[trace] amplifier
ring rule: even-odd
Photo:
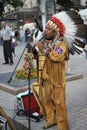
[[[23,96],[21,96],[21,97],[23,101],[24,108],[27,114],[28,113],[29,113],[31,118],[35,119],[37,122],[41,120],[40,119],[44,116],[40,115],[40,109],[38,104],[33,94],[34,93],[31,93]],[[30,110],[29,111],[29,109],[30,109]]]

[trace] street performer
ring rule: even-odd
[[[84,50],[85,46],[84,39],[85,39],[87,35],[86,28],[83,21],[77,11],[73,10],[69,10],[71,11],[62,11],[52,16],[53,17],[49,19],[46,25],[44,32],[45,38],[43,38],[40,42],[36,43],[35,48],[35,49],[39,56],[39,53],[43,53],[44,56],[45,54],[45,59],[40,79],[40,101],[42,105],[43,109],[43,112],[46,118],[46,122],[43,127],[43,129],[46,129],[56,124],[56,122],[58,126],[58,130],[69,130],[68,118],[66,106],[66,85],[65,72],[66,74],[65,65],[65,59],[67,59],[68,55],[68,49],[72,55],[76,54],[80,55]],[[82,32],[81,30],[83,30],[83,34]]]
[[[40,92],[40,99],[42,103],[45,117],[46,119],[46,123],[44,124],[43,129],[46,129],[56,124],[58,125],[58,130],[69,130],[68,117],[67,118],[66,101],[66,97],[65,95],[66,91],[66,87],[65,72],[66,74],[65,67],[65,59],[68,55],[68,50],[67,43],[64,37],[64,33],[65,29],[63,25],[56,17],[52,17],[47,23],[44,31],[45,37],[45,39],[37,43],[36,42],[35,49],[37,50],[38,54],[39,52],[43,53],[46,57],[44,63],[43,70],[41,75]]]

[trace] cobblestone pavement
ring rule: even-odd
[[[82,74],[83,76],[84,77],[78,80],[74,80],[70,82],[67,82],[66,93],[67,105],[67,109],[69,120],[70,130],[87,130],[87,61],[85,60],[85,56],[83,55],[79,57],[76,55],[77,56],[72,56],[70,57],[71,61],[71,72],[68,73],[71,74],[75,74],[73,75]],[[22,117],[15,115],[14,111],[14,102],[17,96],[10,93],[8,93],[2,90],[0,90],[0,104],[4,109],[8,116],[12,118],[12,119],[14,118],[14,125],[16,120],[17,122],[21,124],[17,125],[17,123],[15,126],[17,130],[27,130],[29,127],[29,123],[27,118],[22,116]],[[14,65],[10,66],[11,65],[2,65],[3,61],[2,46],[0,46],[0,77],[3,74],[7,74],[8,72],[8,76],[6,77],[10,77],[10,76],[14,69],[17,63],[18,59],[19,59],[25,45],[18,45],[16,49],[16,56],[14,58]],[[42,128],[41,128],[45,121],[44,118],[39,122],[37,122],[31,119],[30,122],[30,124],[31,130],[42,130]],[[56,130],[57,128],[57,126],[52,127],[48,129],[50,130]],[[20,62],[19,69],[23,64],[23,58]],[[10,130],[9,127],[8,130]],[[13,117],[15,116],[15,118]],[[4,83],[4,80],[3,81]]]
[[[67,109],[69,120],[70,130],[87,130],[87,84],[86,86],[87,82],[87,77],[84,78],[79,80],[73,81],[67,83],[66,93],[67,105]],[[14,122],[16,121],[20,123],[22,125],[20,125],[22,130],[27,130],[28,126],[28,119],[27,121],[26,117],[22,116],[23,117],[19,116],[16,115],[16,117],[14,111],[14,102],[16,98],[17,97],[13,95],[5,92],[5,91],[0,90],[0,104],[4,109],[7,114],[12,118],[14,118],[14,115],[15,117],[15,121]],[[43,118],[40,122],[33,121],[31,118],[30,122],[30,126],[32,130],[42,130],[42,128],[41,128],[45,121]],[[54,130],[52,129],[56,130],[57,126],[55,126],[49,129],[50,130]],[[20,127],[18,127],[17,130],[20,130]],[[17,128],[17,125],[16,126]]]
[[[15,88],[20,88],[28,85],[28,82],[26,78],[26,80],[22,80],[12,79],[12,80],[9,84],[10,87]],[[11,77],[12,73],[11,71],[10,73],[8,73],[0,74],[0,83],[2,83],[8,85],[9,78]],[[35,79],[31,79],[30,82],[31,85],[33,81],[34,82],[37,80]]]
[[[6,72],[8,73],[4,73],[0,74],[0,83],[2,83],[6,85],[9,85],[10,87],[15,88],[20,88],[28,85],[28,83],[27,79],[25,80],[20,79],[20,80],[14,78],[14,80],[13,78],[9,84],[8,84],[9,80],[12,75],[12,72]],[[30,79],[30,84],[33,84],[31,83],[36,81],[36,79],[35,79]],[[71,74],[67,73],[66,75],[67,77],[72,75],[74,74]]]
[[[26,44],[18,44],[15,49],[16,56],[13,55],[14,64],[12,65],[3,65],[2,63],[4,62],[3,55],[3,48],[4,47],[0,46],[0,84],[1,82],[3,86],[4,85],[10,86],[10,90],[12,87],[12,91],[14,88],[14,91],[19,90],[18,92],[14,92],[17,93],[22,89],[20,88],[26,87],[24,86],[28,86],[28,84],[27,80],[17,80],[13,77],[15,77],[15,73],[17,69],[22,68],[24,63],[24,58],[23,60],[24,56],[24,53],[27,51],[25,50]],[[73,75],[72,71],[71,73],[69,73],[67,71],[66,76],[67,77],[73,76]],[[30,82],[30,84],[33,84],[31,83],[37,79],[31,79]],[[34,64],[36,63],[34,60]],[[9,81],[10,79],[10,83]]]

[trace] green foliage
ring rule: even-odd
[[[4,7],[7,5],[10,5],[14,7],[15,9],[20,6],[21,8],[23,5],[23,4],[22,0],[1,0],[0,3],[0,16],[1,18],[4,11]]]
[[[57,4],[59,4],[64,7],[65,10],[69,10],[70,8],[74,8],[74,0],[65,0],[67,1],[63,0],[57,0]]]
[[[4,7],[5,1],[1,0],[3,1],[0,1],[0,17],[1,17],[4,10]]]
[[[15,8],[17,8],[19,6],[23,6],[23,2],[20,0],[8,0],[10,5],[11,5]]]

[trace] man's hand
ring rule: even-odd
[[[44,52],[42,51],[46,48],[44,48],[44,44],[42,42],[38,42],[35,46],[36,50],[39,51]]]
[[[47,47],[44,53],[47,57],[48,56],[51,50],[52,49],[48,47],[48,49]]]

